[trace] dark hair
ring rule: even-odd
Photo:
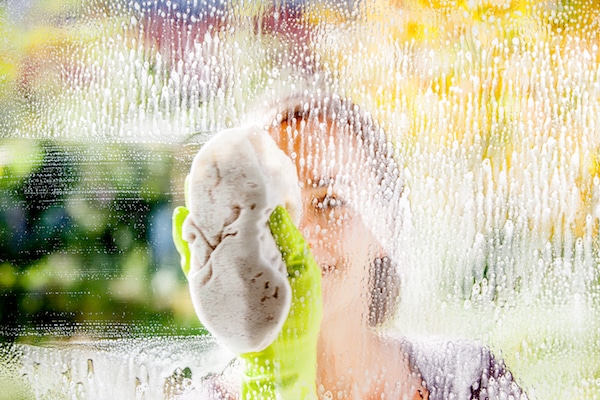
[[[373,119],[370,114],[366,113],[350,100],[333,95],[314,95],[306,92],[302,94],[290,96],[279,102],[277,106],[270,108],[276,110],[276,115],[270,115],[270,126],[276,126],[285,123],[292,125],[300,121],[336,124],[338,127],[347,126],[349,134],[354,135],[358,140],[360,146],[367,150],[368,168],[374,174],[374,178],[377,185],[378,199],[385,204],[398,200],[402,190],[398,165],[393,156],[394,152],[393,144],[388,139],[385,133]],[[397,269],[397,264],[388,256],[384,256],[373,261],[369,268],[369,284],[370,294],[368,312],[368,322],[371,327],[380,326],[395,314],[399,296],[400,280]]]
[[[334,122],[339,126],[344,125],[348,126],[350,133],[355,134],[357,139],[369,150],[370,165],[376,173],[375,177],[382,194],[386,194],[386,189],[396,186],[401,187],[399,169],[394,157],[394,147],[382,128],[375,122],[372,116],[350,100],[336,95],[312,95],[308,92],[301,95],[294,95],[284,99],[276,106],[277,112],[275,116],[271,115],[270,124],[279,124],[286,122],[305,120],[306,121],[316,120],[320,122]]]

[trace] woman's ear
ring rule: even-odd
[[[368,322],[369,326],[376,327],[380,326],[394,316],[397,308],[400,290],[400,278],[394,262],[389,257],[385,256],[375,259],[371,265],[369,277],[369,293],[370,291]]]

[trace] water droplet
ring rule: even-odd
[[[94,366],[93,361],[92,359],[88,359],[87,362],[87,376],[89,380],[92,380],[94,377]]]

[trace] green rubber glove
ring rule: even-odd
[[[186,207],[180,206],[175,208],[172,219],[172,235],[175,246],[181,258],[181,267],[186,277],[187,277],[191,267],[191,254],[188,243],[183,238],[183,224],[186,218],[189,214],[189,209]],[[188,186],[189,188],[189,175],[185,178],[184,188],[185,204],[186,206],[190,204],[189,193]]]
[[[321,274],[320,269],[314,260],[307,243],[292,221],[284,207],[278,205],[269,218],[269,227],[283,255],[292,289],[292,302],[289,314],[277,339],[262,352],[242,354],[240,358],[245,364],[241,399],[316,399],[317,341],[322,313],[321,288]]]
[[[285,207],[279,206],[270,215],[269,226],[284,260],[292,290],[292,302],[288,316],[277,339],[263,351],[243,354],[239,356],[243,369],[243,379],[241,391],[241,399],[317,399],[316,391],[317,341],[322,313],[321,286],[321,271],[313,258],[307,243],[293,223]],[[189,273],[191,260],[189,246],[182,236],[182,225],[190,211],[185,207],[176,207],[173,216],[173,240],[181,258],[181,265],[185,276]],[[186,198],[188,192],[186,180]]]

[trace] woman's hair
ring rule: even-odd
[[[367,165],[357,162],[357,169],[362,169],[361,173],[367,171],[374,201],[368,203],[368,207],[380,207],[391,210],[395,209],[393,202],[398,202],[402,191],[399,169],[394,157],[394,148],[384,132],[371,116],[351,101],[334,95],[314,95],[306,92],[302,94],[289,96],[270,108],[271,114],[267,116],[268,126],[273,127],[285,124],[293,126],[298,123],[312,124],[326,124],[349,135],[348,139],[356,139],[357,147],[356,152],[361,154]],[[369,286],[370,292],[368,322],[370,326],[380,326],[396,313],[400,283],[396,262],[387,255],[373,260],[369,268]],[[395,220],[397,216],[380,214],[378,218],[387,218]],[[383,234],[392,236],[396,233],[392,230]]]

